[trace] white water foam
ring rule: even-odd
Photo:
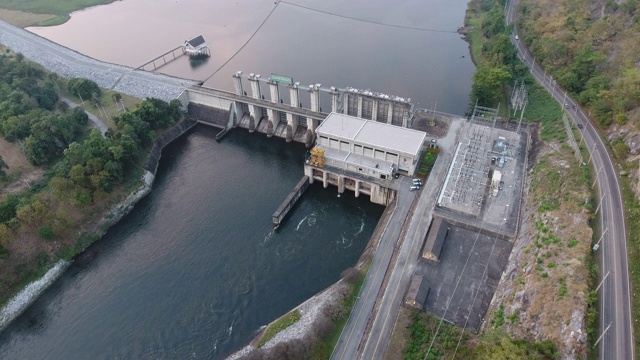
[[[361,234],[364,229],[365,225],[365,220],[364,218],[360,218],[360,225],[357,232],[356,232],[354,236],[359,236],[357,235]]]
[[[2,309],[0,313],[0,332],[4,330],[7,326],[23,312],[63,273],[70,264],[67,260],[61,260],[45,273],[45,275],[29,284],[9,301]]]
[[[317,222],[317,212],[313,212],[301,219],[297,225],[295,231],[299,231],[300,228],[302,224],[306,223],[308,227],[315,227]]]

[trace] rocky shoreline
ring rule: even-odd
[[[162,149],[170,143],[183,135],[194,126],[195,122],[188,120],[183,120],[161,134],[156,140],[153,147],[153,151],[150,155],[145,167],[152,170],[143,169],[142,184],[123,201],[112,208],[93,228],[97,239],[101,238],[108,229],[119,221],[133,209],[135,204],[151,192]],[[40,278],[30,283],[10,300],[0,311],[0,333],[26,310],[41,294],[61,276],[71,263],[65,259],[60,260]],[[83,252],[86,248],[79,252]]]
[[[84,55],[25,30],[13,26],[0,20],[0,43],[17,53],[21,53],[26,58],[41,65],[48,70],[66,78],[86,78],[95,81],[100,87],[112,90],[142,99],[149,97],[153,97],[168,101],[177,98],[186,87],[193,85],[194,81],[138,70],[120,65],[103,62]]]

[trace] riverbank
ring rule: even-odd
[[[355,297],[359,296],[359,290],[363,282],[378,245],[396,207],[396,200],[386,207],[363,252],[353,268],[344,271],[342,279],[320,292],[267,325],[245,346],[230,355],[226,360],[235,360],[242,359],[258,349],[270,350],[279,345],[296,341],[300,342],[314,336],[311,346],[317,348],[314,352],[314,359],[322,358],[321,353],[326,352],[329,357],[344,328],[355,303]],[[258,346],[264,335],[264,330],[276,323],[293,311],[299,311],[300,319],[288,327],[278,333],[261,347]],[[334,327],[318,340],[317,334],[312,333],[320,322],[325,328],[326,324],[327,311],[337,315],[331,317],[329,326]],[[361,279],[354,281],[360,275]],[[334,309],[340,309],[337,313]]]
[[[148,159],[145,164],[141,180],[141,185],[131,193],[121,202],[109,209],[98,223],[91,225],[85,224],[81,226],[93,229],[88,232],[82,234],[72,254],[66,254],[71,260],[61,259],[40,278],[27,285],[4,305],[0,311],[0,333],[4,330],[9,324],[19,316],[50,286],[62,275],[72,259],[84,252],[86,248],[103,236],[110,227],[114,225],[130,212],[139,201],[151,192],[162,149],[192,129],[196,124],[194,120],[186,119],[179,122],[158,136],[154,143]],[[84,241],[81,239],[89,239]]]
[[[63,1],[37,0],[24,0],[18,1],[0,0],[0,9],[5,9],[11,12],[4,12],[0,11],[0,19],[18,26],[29,26],[33,25],[42,26],[51,26],[63,24],[69,19],[72,12],[95,6],[109,4],[117,0],[85,0]]]

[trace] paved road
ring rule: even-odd
[[[404,191],[398,191],[398,198],[395,209],[384,231],[365,281],[345,327],[330,359],[352,360],[357,359],[360,352],[361,343],[369,322],[379,292],[386,273],[396,244],[399,238],[403,225],[416,192]],[[408,190],[411,179],[402,176],[401,185]]]
[[[625,218],[622,199],[615,168],[605,146],[596,130],[577,103],[565,94],[564,90],[558,87],[552,77],[546,77],[531,55],[520,42],[515,40],[515,31],[512,39],[518,50],[519,55],[530,69],[535,78],[562,104],[567,104],[567,112],[576,124],[582,126],[581,133],[592,155],[591,161],[597,176],[600,203],[599,214],[604,234],[600,242],[601,275],[604,279],[600,288],[600,335],[606,330],[600,342],[600,359],[634,360],[634,344],[630,295]],[[517,1],[513,0],[509,5],[507,13],[507,22],[516,24],[515,7]]]
[[[443,182],[450,159],[449,155],[443,153],[439,157],[428,180],[423,189],[407,228],[395,265],[386,289],[379,305],[379,311],[375,312],[371,328],[361,354],[361,359],[383,359],[385,355],[404,296],[412,275],[424,240],[433,215],[433,211],[439,186]]]
[[[439,186],[444,179],[455,139],[462,122],[454,122],[451,126],[449,134],[438,141],[442,151],[427,182],[421,191],[417,193],[407,191],[410,184],[410,178],[404,178],[400,186],[398,208],[391,219],[374,259],[375,271],[372,265],[359,298],[331,359],[351,360],[356,359],[383,359],[387,349],[401,304],[419,255],[419,251],[430,224]],[[412,212],[408,211],[415,194],[419,196]],[[381,288],[384,276],[389,277],[385,288]],[[398,255],[394,263],[389,264],[394,252]]]
[[[107,133],[108,128],[100,119],[93,114],[85,110],[85,112],[88,116],[89,120],[93,123],[94,127],[98,129],[103,136],[104,138],[106,131]],[[68,98],[62,96],[61,100],[69,105],[70,108],[74,108],[78,106],[79,105]]]

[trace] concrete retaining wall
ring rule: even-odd
[[[175,124],[175,125],[158,136],[150,153],[146,163],[144,169],[148,171],[155,176],[161,155],[162,149],[167,145],[197,125],[197,121],[195,119],[187,118]]]
[[[230,112],[228,107],[226,110],[220,109],[206,105],[194,103],[189,103],[187,108],[189,117],[194,119],[199,122],[200,122],[217,127],[223,128],[227,128],[229,126]]]

